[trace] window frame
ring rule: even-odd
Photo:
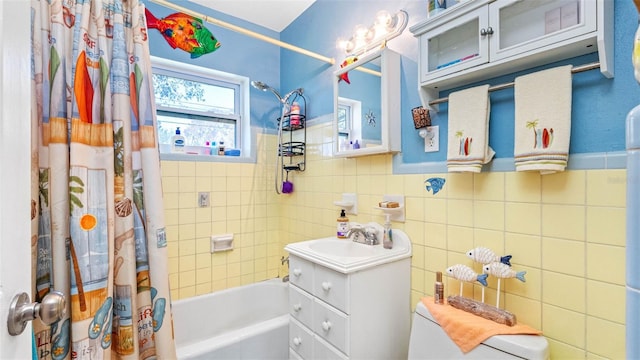
[[[361,131],[362,123],[361,125],[362,113],[362,105],[361,101],[343,97],[338,97],[338,108],[347,108],[347,124],[348,129],[346,131],[342,131],[338,130],[339,139],[341,135],[346,135],[348,140],[354,138],[360,138],[362,130]]]
[[[235,88],[236,94],[234,107],[237,109],[234,114],[212,114],[211,112],[194,110],[182,110],[176,107],[156,105],[156,112],[184,114],[231,120],[235,121],[236,125],[235,139],[236,143],[236,148],[241,150],[241,156],[217,156],[190,154],[182,154],[166,152],[160,152],[161,160],[231,161],[242,162],[255,161],[255,151],[252,145],[253,133],[250,122],[250,81],[248,77],[190,64],[183,63],[159,57],[151,56],[151,65],[153,73],[214,85],[230,85]]]

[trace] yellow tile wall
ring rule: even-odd
[[[345,192],[355,192],[358,197],[358,215],[349,215],[351,222],[384,222],[383,214],[373,208],[384,194],[405,194],[407,221],[393,224],[412,238],[411,300],[413,307],[424,295],[432,295],[435,272],[457,263],[465,263],[480,272],[480,267],[466,257],[465,252],[473,247],[486,246],[501,254],[511,254],[514,269],[527,271],[525,284],[515,279],[502,280],[500,306],[515,313],[520,321],[542,330],[549,341],[552,358],[624,358],[625,246],[626,170],[579,170],[541,176],[536,173],[497,172],[474,174],[392,174],[392,156],[382,155],[351,159],[331,158],[331,124],[308,127],[307,171],[289,175],[295,187],[292,194],[276,195],[274,191],[275,135],[258,137],[258,164],[236,164],[162,161],[165,212],[169,242],[169,266],[172,295],[174,300],[287,274],[287,269],[280,261],[287,243],[334,235],[339,209],[333,204]],[[208,236],[229,232],[235,233],[236,248],[232,252],[209,254]],[[424,181],[432,176],[447,179],[443,189],[436,194],[426,191]],[[197,209],[198,191],[210,191],[212,207]],[[492,278],[484,295],[488,302],[495,302],[497,283]],[[464,295],[480,299],[481,287],[464,284]],[[459,282],[445,277],[445,293],[458,294]]]

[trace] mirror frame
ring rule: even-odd
[[[385,48],[373,51],[361,57],[357,61],[334,72],[333,84],[334,90],[333,148],[333,157],[352,157],[391,153],[395,153],[400,151],[400,133],[401,129],[400,122],[400,55],[397,53],[385,47]],[[381,64],[381,114],[379,124],[381,128],[381,145],[377,146],[363,147],[359,149],[351,150],[340,150],[339,145],[338,114],[339,96],[338,85],[340,77],[343,73],[354,70],[362,64],[370,61],[380,56]]]

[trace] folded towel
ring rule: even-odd
[[[515,139],[514,154],[516,171],[539,171],[543,174],[551,173],[564,170],[567,165],[571,127],[572,82],[571,65],[567,65],[537,72],[515,78],[514,94],[515,102]]]
[[[490,107],[488,93],[489,84],[450,93],[449,98],[448,137],[447,164],[449,172],[471,172],[480,173],[483,164],[490,162],[495,153],[488,145],[489,128],[489,111]]]
[[[436,321],[445,331],[452,340],[456,343],[463,353],[467,353],[487,339],[495,335],[512,335],[519,334],[540,335],[542,332],[523,324],[517,324],[513,326],[509,326],[501,324],[495,322],[453,307],[447,304],[443,305],[435,304],[432,297],[424,297],[421,300]]]

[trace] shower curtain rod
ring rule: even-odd
[[[600,62],[596,62],[588,64],[572,67],[571,72],[572,74],[586,71],[596,69],[600,67]],[[508,82],[510,83],[505,83],[489,87],[488,92],[496,91],[506,89],[514,86],[515,82]],[[443,103],[448,102],[448,97],[443,97],[445,98],[440,98],[433,100],[427,104],[431,106]]]
[[[282,47],[292,51],[297,52],[328,63],[332,65],[335,64],[335,60],[333,59],[287,43],[246,29],[208,16],[178,5],[172,3],[165,0],[149,0],[149,1],[195,17],[201,18],[204,21],[254,38]]]

